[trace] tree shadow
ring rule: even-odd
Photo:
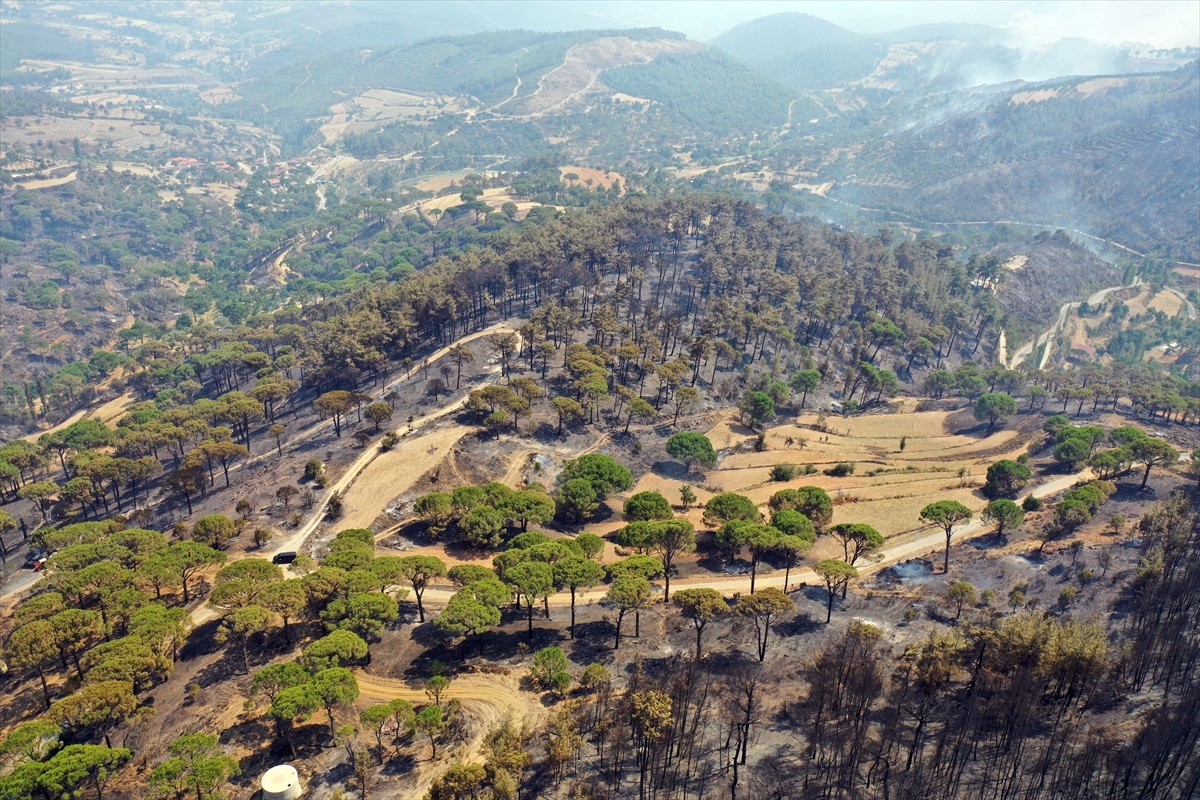
[[[495,548],[483,547],[461,539],[444,542],[444,547],[446,555],[454,559],[464,561],[473,561],[497,554],[500,550]]]
[[[394,538],[398,537],[417,547],[429,547],[439,543],[439,537],[431,533],[429,523],[418,519],[405,523],[388,538]]]
[[[682,463],[672,460],[654,462],[651,467],[651,471],[657,475],[668,478],[679,480],[686,480],[691,474],[690,470]],[[701,477],[696,475],[697,479]]]
[[[249,659],[249,673],[244,668],[240,644],[230,644],[218,658],[198,671],[193,681],[204,687],[214,686],[219,683],[236,679],[253,673],[255,669],[270,662],[276,648],[267,646],[270,637],[260,633],[249,641],[246,648]]]
[[[389,777],[406,775],[417,769],[419,763],[414,753],[408,752],[401,752],[399,753],[393,753],[390,757],[386,756],[384,764],[380,769],[380,773]]]
[[[998,548],[1006,546],[1009,540],[1007,535],[995,532],[971,539],[968,543],[971,547],[982,550],[986,550]]]
[[[418,685],[429,677],[428,666],[431,661],[440,660],[453,669],[458,669],[472,661],[499,662],[534,652],[539,649],[562,644],[562,633],[556,628],[538,624],[539,618],[536,610],[532,640],[527,634],[524,614],[519,616],[509,610],[505,610],[503,624],[508,625],[510,630],[498,629],[475,635],[464,641],[456,641],[445,636],[431,622],[415,627],[411,633],[412,640],[423,647],[424,652],[422,657],[412,662],[402,675],[403,679]]]
[[[705,651],[700,667],[703,671],[717,675],[727,675],[746,662],[746,655],[740,651],[735,649]]]
[[[246,759],[270,760],[267,756],[274,747],[276,738],[273,724],[267,722],[265,717],[237,723],[221,731],[218,736],[218,741],[223,745],[237,745],[252,752]],[[272,743],[264,749],[265,742]]]
[[[252,745],[252,751],[237,762],[243,775],[259,776],[275,764],[309,759],[320,755],[328,746],[329,735],[327,726],[318,722],[311,722],[296,727],[288,734],[295,748],[295,756],[285,737],[277,737],[272,730]]]
[[[613,655],[612,647],[615,631],[613,623],[607,619],[576,623],[575,630],[575,639],[568,639],[564,647],[572,661],[585,665],[606,660]]]
[[[305,789],[309,797],[323,796],[328,797],[328,792],[317,792],[318,788],[332,789],[332,787],[350,785],[353,778],[353,765],[344,758],[337,763],[319,772],[314,772]]]
[[[1141,488],[1139,475],[1138,481],[1124,482],[1116,482],[1116,491],[1109,497],[1109,502],[1125,503],[1142,502],[1148,498],[1157,498],[1157,493],[1150,482],[1145,488]],[[1152,472],[1151,479],[1155,477]]]
[[[177,661],[188,661],[198,657],[207,656],[222,650],[222,646],[216,642],[216,637],[220,624],[220,619],[212,619],[192,629],[183,645],[180,649],[177,656]]]
[[[696,562],[697,566],[704,570],[721,575],[740,576],[749,576],[751,571],[751,565],[749,561],[744,559],[728,559],[718,550],[710,549],[698,558]],[[759,569],[760,574],[765,574],[766,570]]]
[[[800,612],[789,620],[778,623],[773,627],[773,631],[781,638],[787,638],[812,634],[824,628],[824,623],[819,621],[807,612]]]
[[[730,425],[730,431],[735,434],[751,437],[757,437],[758,431],[740,422],[735,422]]]
[[[688,650],[661,656],[643,657],[640,661],[631,660],[624,666],[622,671],[631,675],[638,668],[639,662],[642,671],[647,677],[664,679],[674,674],[688,669],[692,661],[693,651]]]
[[[427,623],[415,625],[409,632],[409,638],[414,642],[422,646],[423,649],[428,650],[437,647],[446,643],[448,639],[446,635],[432,622],[425,622]]]
[[[544,420],[538,423],[531,431],[527,431],[526,435],[544,444],[552,444],[559,441],[558,429],[556,425]],[[570,430],[570,426],[564,426],[565,432]]]

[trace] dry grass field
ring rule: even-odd
[[[675,503],[684,484],[691,485],[702,503],[718,492],[738,492],[763,505],[780,489],[805,485],[817,486],[829,493],[835,502],[834,523],[863,522],[873,526],[889,537],[921,526],[919,511],[934,500],[953,499],[979,511],[987,502],[975,487],[982,484],[988,465],[1004,457],[1014,458],[1023,451],[1028,437],[1016,429],[1002,429],[984,437],[982,430],[969,435],[951,433],[950,412],[934,410],[826,419],[827,433],[806,426],[819,424],[816,414],[803,414],[796,423],[773,427],[766,433],[766,451],[753,450],[754,433],[737,422],[736,412],[727,412],[707,433],[715,448],[726,452],[715,469],[683,478],[652,471],[642,477],[632,491],[659,491]],[[812,465],[818,472],[783,482],[771,481],[771,468],[780,464]],[[854,475],[833,478],[822,471],[842,462],[855,463]],[[701,512],[695,508],[687,516],[699,525]],[[900,438],[905,437],[904,451],[900,450]]]
[[[325,139],[325,144],[331,144],[343,136],[375,129],[400,120],[425,120],[444,113],[460,113],[468,109],[463,98],[386,89],[371,89],[351,99],[331,106],[332,117],[318,129]]]
[[[627,183],[626,179],[619,173],[604,171],[589,167],[571,165],[558,168],[564,182],[570,184],[576,184],[581,183],[593,189],[602,189],[607,190],[611,188],[613,184],[619,182],[623,188]],[[575,175],[574,179],[567,178],[568,175]]]
[[[510,188],[496,188],[486,189],[479,199],[488,204],[492,209],[499,210],[503,204],[511,202],[518,207],[518,219],[522,218],[531,208],[541,205],[540,203],[519,199],[512,194]],[[433,210],[443,212],[452,207],[459,206],[463,204],[459,194],[449,194],[420,203],[421,212],[427,214]]]

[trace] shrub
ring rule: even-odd
[[[855,463],[841,462],[830,468],[824,469],[824,474],[834,477],[846,477],[854,474],[855,470]]]
[[[580,684],[586,689],[594,689],[608,682],[611,678],[611,674],[608,669],[598,663],[592,663],[585,668],[580,680]]]
[[[339,492],[334,492],[330,497],[327,503],[326,510],[326,517],[329,519],[336,519],[342,515],[344,503]]]
[[[573,678],[568,671],[569,663],[561,648],[551,646],[539,650],[535,655],[533,664],[530,668],[530,676],[534,684],[544,690],[551,690],[561,694],[565,693],[569,688]]]
[[[1022,509],[1027,512],[1031,512],[1040,510],[1043,504],[1041,499],[1032,495],[1028,495],[1022,502]]]
[[[323,474],[324,468],[323,462],[318,459],[311,459],[305,464],[304,475],[304,479],[314,480]]]
[[[785,482],[793,479],[801,472],[797,466],[789,464],[780,464],[773,467],[770,474],[771,480],[777,482]]]

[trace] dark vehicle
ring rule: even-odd
[[[22,568],[27,569],[40,570],[46,561],[46,557],[44,553],[33,551],[28,554]]]
[[[293,551],[283,551],[273,556],[272,563],[277,564],[290,564],[296,560],[297,556],[297,552]]]

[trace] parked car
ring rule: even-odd
[[[283,551],[273,555],[272,562],[275,564],[290,564],[295,561],[298,555],[296,551]]]

